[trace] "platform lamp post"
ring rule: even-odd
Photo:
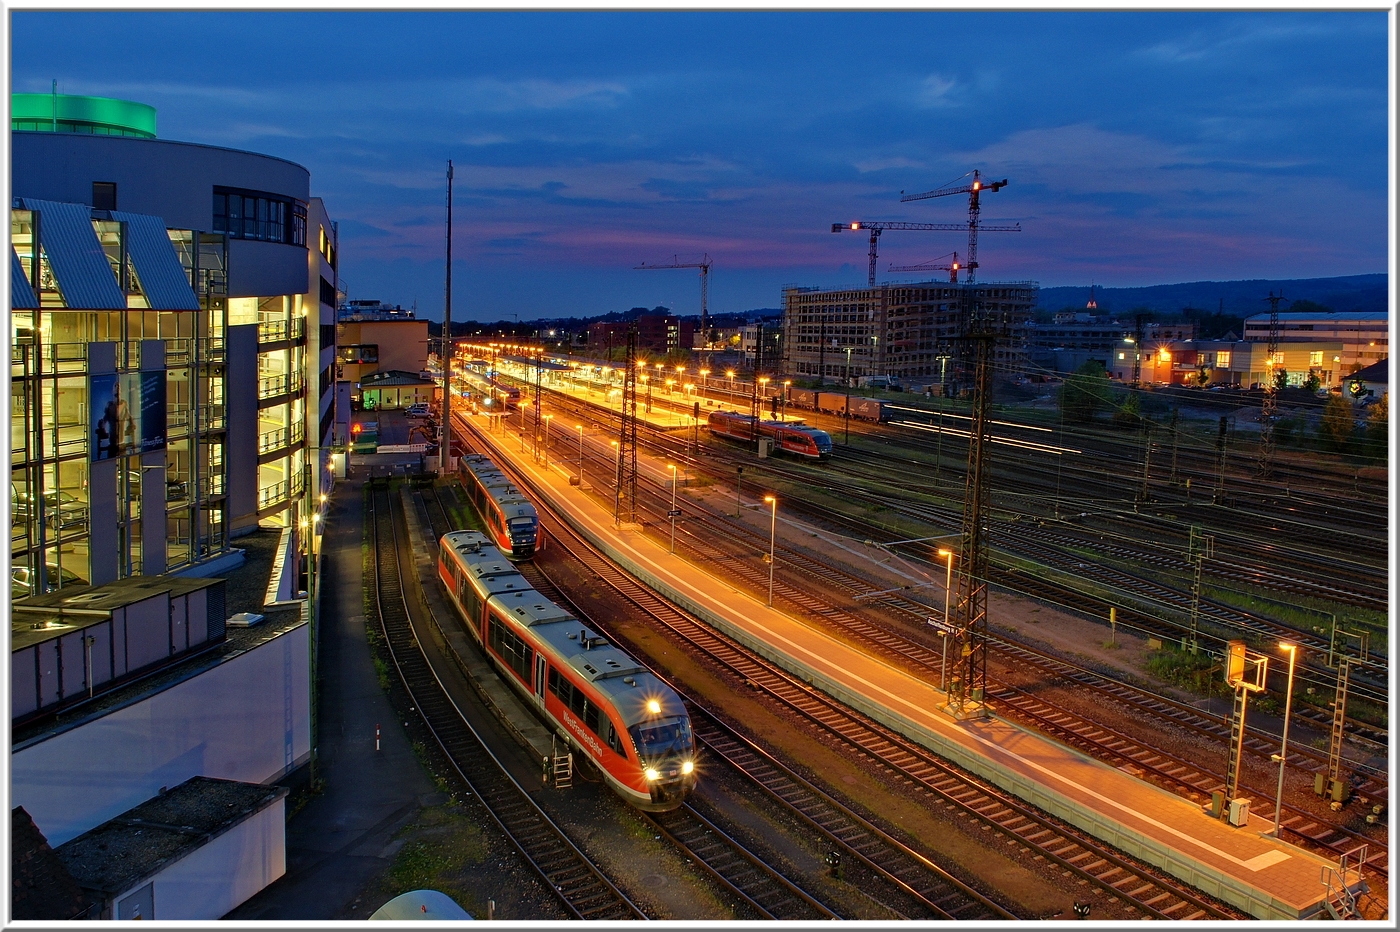
[[[531,403],[529,400],[523,399],[519,402],[520,418],[520,426],[521,454],[525,452],[524,430],[527,414],[527,410]]]
[[[734,389],[735,370],[726,370],[726,374],[729,381],[729,394],[732,396]]]
[[[584,464],[584,428],[582,424],[576,425],[579,435],[579,461],[578,484],[581,491],[582,487]]]
[[[550,422],[555,415],[551,414],[543,416],[544,425],[543,448],[543,465],[545,470],[548,471],[548,453]]]
[[[792,382],[791,380],[784,380],[783,385],[783,390],[781,412],[780,420],[785,423],[786,415],[786,404],[790,393],[790,389]]]
[[[768,597],[767,605],[771,607],[773,603],[773,584],[774,578],[775,552],[776,511],[777,501],[775,496],[769,495],[764,498],[765,503],[771,504],[772,510],[772,516],[770,526],[770,550],[768,556],[768,561],[770,570],[769,574]]]
[[[671,508],[669,513],[671,528],[670,552],[674,555],[675,549],[675,521],[677,514],[677,480],[678,472],[675,464],[667,464],[667,467],[671,474],[673,495],[672,496]]]
[[[943,649],[942,653],[941,690],[946,692],[947,683],[946,672],[947,665],[946,648],[950,625],[951,572],[954,555],[954,550],[939,547],[938,556],[946,560],[944,628],[942,632]]]
[[[1291,703],[1293,691],[1293,682],[1298,646],[1288,642],[1281,642],[1279,647],[1289,653],[1289,660],[1284,717],[1280,753],[1272,758],[1278,761],[1279,767],[1273,830],[1272,834],[1276,839],[1280,837],[1281,807],[1287,751],[1288,732],[1291,713]]]
[[[705,393],[707,385],[707,377],[710,372],[709,368],[702,368],[698,370],[702,380],[701,389],[701,394]]]
[[[846,356],[845,379],[846,384],[845,389],[845,408],[844,412],[845,424],[845,445],[849,446],[850,408],[850,381],[851,355],[853,347],[847,346],[845,349]]]

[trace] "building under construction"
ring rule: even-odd
[[[956,338],[966,332],[969,310],[980,303],[982,310],[1010,323],[1009,335],[995,344],[994,368],[1001,373],[1023,370],[1027,357],[1027,323],[1037,302],[1038,284],[1031,282],[954,283],[929,281],[912,283],[887,283],[868,288],[832,290],[791,286],[784,289],[783,341],[783,372],[796,377],[837,381],[875,375],[888,375],[904,381],[942,384],[955,379]]]

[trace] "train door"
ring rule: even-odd
[[[545,656],[538,652],[535,653],[535,666],[534,687],[536,695],[542,706],[544,702],[547,662]]]

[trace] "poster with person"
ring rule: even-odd
[[[98,461],[165,448],[166,426],[165,371],[95,375],[89,378],[91,429],[91,460]]]

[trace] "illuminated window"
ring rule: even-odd
[[[232,238],[252,239],[298,245],[306,245],[306,205],[296,199],[260,192],[220,187],[215,187],[213,197],[213,225],[216,232],[226,233]]]
[[[1231,361],[1231,351],[1218,351],[1216,357],[1216,367],[1221,368],[1229,368]]]
[[[1309,352],[1309,365],[1312,367],[1319,367],[1323,365],[1323,352],[1321,351]]]
[[[1124,360],[1125,358],[1125,353],[1119,351],[1118,355],[1118,359],[1120,360]]]

